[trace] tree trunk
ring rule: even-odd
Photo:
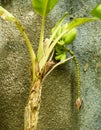
[[[41,94],[42,84],[42,80],[41,79],[37,79],[39,80],[35,81],[31,88],[31,89],[27,105],[26,105],[25,109],[24,124],[24,130],[36,130],[37,128],[38,117],[40,106]]]

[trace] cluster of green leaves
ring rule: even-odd
[[[58,1],[59,0],[32,0],[32,4],[35,11],[38,15],[42,16],[42,23],[40,35],[40,39],[37,53],[36,55],[34,50],[35,49],[33,49],[29,39],[28,38],[25,32],[23,27],[17,18],[16,18],[6,10],[2,7],[0,5],[0,16],[5,20],[14,22],[17,27],[21,33],[26,42],[26,44],[28,48],[30,55],[32,63],[32,69],[33,77],[33,81],[35,81],[38,76],[38,74],[37,73],[41,73],[41,72],[49,58],[51,54],[55,47],[56,51],[56,56],[58,56],[63,53],[65,55],[60,58],[58,57],[55,57],[56,60],[60,60],[60,61],[65,59],[66,57],[66,52],[64,48],[62,48],[68,44],[72,43],[76,36],[76,27],[88,22],[89,22],[101,19],[101,4],[97,5],[91,12],[91,14],[95,17],[85,18],[87,17],[81,18],[76,18],[69,23],[67,24],[62,25],[62,23],[64,19],[67,15],[67,13],[65,13],[61,19],[57,22],[55,26],[52,30],[52,33],[48,41],[46,46],[44,46],[44,39],[45,41],[44,35],[45,21],[46,17],[50,11],[51,11]],[[36,72],[36,68],[39,68],[38,72],[37,72]]]
[[[101,4],[97,5],[90,13],[95,17],[91,18],[78,18],[74,19],[69,25],[69,28],[73,28],[72,29],[63,35],[59,41],[57,43],[55,47],[55,60],[61,61],[66,59],[66,57],[68,49],[66,49],[68,44],[74,43],[72,42],[74,41],[76,37],[76,33],[77,33],[75,26],[76,27],[86,22],[92,21],[95,20],[101,19]],[[59,28],[55,36],[54,35],[54,39],[55,39],[60,36],[62,32],[68,29],[68,24],[66,23],[61,26]],[[56,26],[52,29],[52,33],[54,33],[55,30],[57,26]]]
[[[66,54],[67,52],[66,47],[69,43],[70,45],[76,37],[76,29],[74,28],[69,31],[70,32],[65,33],[57,43],[57,44],[55,48],[55,53],[56,57],[55,55],[55,60],[62,61],[66,59]],[[68,24],[66,23],[61,26],[59,28],[54,38],[55,39],[58,37],[60,37],[58,36],[68,28]],[[55,27],[52,29],[52,33],[54,33]]]

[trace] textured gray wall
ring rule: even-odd
[[[78,114],[78,112],[75,106],[76,94],[75,78],[74,73],[75,69],[72,61],[66,65],[58,67],[46,80],[44,83],[42,93],[42,98],[38,128],[38,130],[101,130],[101,69],[101,22],[97,22],[93,23],[90,23],[78,28],[78,36],[76,40],[71,47],[76,54],[79,60],[81,72],[81,88],[83,100],[83,104],[82,108]],[[24,109],[28,95],[29,88],[30,84],[29,72],[28,67],[30,63],[28,52],[23,40],[20,34],[12,23],[10,23],[0,20],[0,130],[23,130],[23,117]],[[30,0],[7,0],[3,6],[11,12],[20,19],[23,24],[32,43],[35,43],[32,45],[36,48],[40,27],[40,18],[32,11],[31,2]],[[81,0],[76,1],[66,0],[59,0],[59,2],[52,12],[50,14],[47,19],[46,34],[48,35],[51,28],[54,24],[61,16],[63,12],[68,11],[71,15],[76,12],[72,17],[78,16],[82,16],[87,15],[85,10],[89,10],[95,6],[101,0],[97,0],[89,1],[85,0],[86,6],[84,6]],[[82,10],[83,14],[80,13]],[[73,7],[71,9],[68,7]],[[80,7],[82,9],[79,11]]]

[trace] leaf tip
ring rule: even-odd
[[[93,16],[101,19],[101,3],[99,4],[92,10],[91,10],[90,14]]]

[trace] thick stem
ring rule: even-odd
[[[25,108],[24,123],[24,130],[37,130],[38,117],[40,106],[41,95],[42,85],[42,80],[41,79],[37,79],[39,80],[35,81],[31,88],[30,94],[29,97],[28,102]]]

